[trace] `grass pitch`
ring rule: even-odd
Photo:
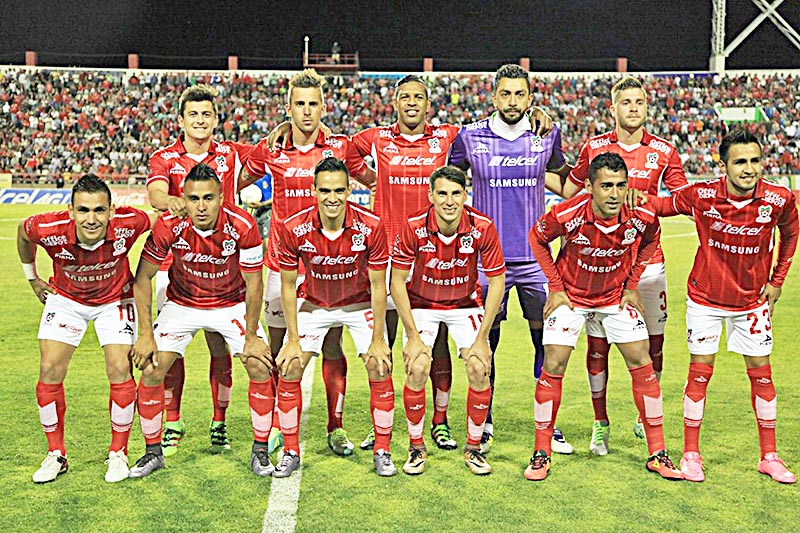
[[[608,399],[612,430],[609,456],[596,458],[587,451],[593,417],[584,366],[585,340],[580,343],[567,370],[558,424],[577,450],[573,456],[555,456],[550,477],[544,483],[528,483],[522,475],[533,445],[533,399],[532,350],[527,327],[513,298],[511,318],[505,325],[499,350],[495,406],[495,444],[488,458],[495,472],[489,477],[472,477],[463,463],[460,451],[440,451],[429,441],[429,465],[423,476],[382,479],[373,474],[371,454],[359,450],[350,458],[335,457],[326,447],[324,389],[317,365],[310,412],[297,519],[297,531],[467,531],[568,530],[639,531],[796,530],[800,521],[798,486],[782,486],[756,472],[758,453],[757,434],[743,361],[736,354],[720,353],[710,387],[701,439],[707,477],[706,483],[668,482],[644,470],[646,449],[631,433],[635,414],[628,373],[618,352],[612,351]],[[0,258],[6,267],[0,278],[2,317],[0,335],[5,372],[0,373],[0,476],[5,494],[0,505],[0,525],[6,531],[261,531],[271,483],[280,481],[253,477],[248,465],[251,437],[245,369],[235,363],[233,396],[228,419],[233,451],[221,456],[208,453],[208,426],[211,414],[207,353],[200,335],[187,352],[183,415],[189,431],[177,456],[168,459],[168,468],[148,478],[110,485],[103,481],[110,430],[108,420],[108,386],[101,352],[91,329],[74,356],[65,384],[67,397],[66,438],[71,470],[51,484],[34,485],[29,478],[47,452],[34,397],[39,362],[36,335],[41,308],[20,272],[15,245],[17,220],[47,206],[3,206],[0,210]],[[682,389],[688,365],[684,329],[685,284],[696,246],[693,224],[685,219],[662,220],[669,287],[670,318],[667,326],[663,382],[666,442],[676,462],[682,447]],[[797,267],[791,271],[773,321],[776,334],[772,365],[779,395],[778,448],[795,472],[800,468],[800,393],[798,389],[800,340],[792,331],[800,300]],[[344,425],[356,445],[369,429],[367,376],[348,339],[346,349],[350,366]],[[407,435],[402,407],[403,371],[399,352],[396,348],[394,460],[399,469],[406,456]],[[449,417],[459,444],[464,444],[466,381],[462,363],[456,359]],[[131,438],[131,462],[141,455],[144,445],[136,420]],[[39,270],[47,274],[49,260],[39,251]]]

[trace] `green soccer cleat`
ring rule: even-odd
[[[186,434],[186,427],[181,418],[177,421],[173,422],[166,422],[164,425],[164,430],[162,436],[162,449],[163,455],[167,457],[175,455],[178,450],[178,445],[180,441]]]
[[[456,441],[452,436],[450,428],[447,423],[441,423],[432,427],[431,432],[431,436],[438,448],[445,450],[455,450],[458,446]]]
[[[276,451],[284,446],[284,438],[282,433],[279,428],[273,428],[268,439],[268,454],[271,455]]]
[[[221,453],[232,450],[230,444],[227,434],[226,422],[220,422],[212,421],[210,427],[210,441],[211,445],[210,450],[213,453]]]
[[[360,444],[360,449],[365,450],[371,450],[374,448],[375,438],[374,432],[374,428],[371,428],[369,432],[365,438]]]
[[[595,420],[593,426],[591,439],[589,449],[592,454],[599,456],[604,456],[608,454],[608,446],[610,431],[610,427],[609,423]]]
[[[337,428],[328,434],[327,441],[329,447],[336,455],[343,456],[349,456],[353,454],[354,448],[353,443],[349,440],[345,430],[342,428]]]

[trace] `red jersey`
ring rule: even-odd
[[[392,264],[404,270],[412,270],[412,275],[407,287],[411,308],[438,309],[468,308],[482,306],[481,288],[478,280],[477,267],[480,259],[485,276],[491,277],[503,274],[506,268],[497,230],[491,218],[468,206],[464,206],[459,226],[455,234],[449,237],[440,235],[435,217],[434,206],[430,206],[409,218],[401,228],[392,255]]]
[[[434,170],[447,164],[448,154],[460,128],[449,124],[434,126],[426,123],[424,132],[420,135],[411,137],[401,134],[397,124],[390,126],[369,128],[354,135],[353,141],[357,150],[362,156],[371,155],[376,165],[377,180],[374,209],[386,225],[389,247],[394,244],[396,236],[408,217],[429,205],[428,192],[430,188],[429,179]]]
[[[580,194],[555,206],[529,231],[529,242],[538,262],[548,279],[550,292],[565,291],[573,305],[585,308],[597,308],[619,304],[624,289],[637,290],[640,277],[658,245],[660,226],[654,214],[645,206],[630,210],[624,205],[618,216],[608,220],[597,218],[593,211],[591,194]],[[562,235],[564,239],[557,258],[554,263],[548,244]]]
[[[670,198],[649,198],[645,206],[652,205],[659,216],[693,215],[700,242],[687,286],[689,298],[698,304],[731,311],[743,311],[757,307],[760,294],[767,282],[779,288],[785,281],[798,241],[798,211],[793,195],[787,188],[762,179],[757,184],[753,198],[739,199],[728,194],[726,175],[716,180],[695,183],[679,191]],[[773,259],[774,230],[777,226],[780,233],[779,253],[770,278]]]
[[[379,218],[368,210],[348,201],[343,228],[336,237],[327,236],[323,231],[318,209],[316,205],[301,211],[285,220],[281,228],[280,249],[280,268],[284,270],[297,270],[301,260],[305,266],[306,276],[298,291],[298,297],[325,308],[332,308],[371,301],[369,270],[386,270],[389,260],[384,227]]]
[[[260,177],[271,173],[273,186],[272,228],[276,229],[275,234],[280,235],[279,227],[283,221],[292,215],[316,204],[316,200],[312,195],[315,165],[325,157],[335,157],[345,162],[351,175],[358,176],[364,173],[366,166],[362,158],[355,150],[349,138],[343,135],[332,135],[326,139],[321,130],[314,144],[308,149],[302,149],[292,145],[292,136],[289,135],[283,148],[274,152],[269,152],[264,139],[256,146],[245,167],[250,175]],[[279,271],[279,260],[278,239],[268,239],[267,266],[270,270]]]
[[[176,217],[166,213],[159,218],[145,244],[141,258],[155,264],[161,264],[169,253],[173,253],[174,260],[169,272],[170,283],[167,288],[167,299],[181,305],[197,308],[217,308],[235,305],[245,300],[246,287],[241,272],[260,272],[263,266],[263,256],[261,235],[253,217],[244,210],[232,204],[222,203],[215,227],[210,230],[198,230],[192,223],[189,217]]]
[[[619,154],[625,162],[628,170],[628,187],[646,192],[652,196],[657,196],[663,184],[671,193],[688,184],[676,147],[665,139],[649,134],[645,129],[641,142],[634,146],[620,144],[615,130],[590,138],[581,149],[577,163],[570,173],[569,178],[575,185],[583,188],[589,175],[589,167],[592,160],[601,153],[608,152]],[[660,243],[650,263],[664,263],[664,258]]]
[[[71,220],[68,211],[44,213],[30,216],[24,222],[24,231],[30,241],[43,247],[52,260],[54,276],[49,281],[58,294],[84,305],[97,306],[109,303],[132,295],[132,276],[129,265],[128,254],[133,244],[139,236],[150,228],[150,219],[145,212],[131,207],[122,206],[115,208],[115,215],[110,219],[105,238],[91,248],[78,243],[75,221]]]

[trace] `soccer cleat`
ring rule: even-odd
[[[116,452],[108,452],[108,458],[105,462],[108,467],[105,477],[105,481],[111,483],[115,483],[123,480],[129,478],[129,460],[123,449]]]
[[[260,477],[267,477],[272,475],[275,469],[271,461],[267,450],[262,448],[251,451],[251,459],[250,464],[254,474]]]
[[[452,450],[458,447],[456,440],[452,436],[449,425],[446,423],[441,423],[431,427],[431,435],[438,448],[445,450]]]
[[[285,478],[290,476],[293,472],[299,468],[300,464],[300,456],[296,453],[292,451],[286,451],[280,461],[277,465],[276,465],[271,477],[278,478]]]
[[[479,449],[470,449],[464,451],[464,459],[465,463],[473,474],[478,475],[486,475],[491,474],[492,470],[491,466],[486,460],[484,456]]]
[[[410,447],[409,450],[409,455],[407,460],[404,464],[402,469],[406,475],[418,475],[423,473],[425,469],[425,464],[427,457],[427,453],[425,449]]]
[[[374,459],[374,465],[377,475],[384,477],[389,477],[397,474],[397,470],[391,459],[391,454],[382,449],[376,452],[373,457]]]
[[[487,455],[490,451],[493,444],[494,439],[492,433],[485,430],[482,434],[480,444],[480,450],[483,455]]]
[[[595,420],[593,425],[592,434],[589,449],[592,454],[599,456],[604,456],[608,454],[608,444],[610,432],[610,426],[608,422],[603,422]]]
[[[178,450],[178,445],[183,436],[186,434],[186,427],[181,418],[177,421],[173,422],[166,422],[164,425],[164,430],[162,436],[162,451],[164,456],[168,457],[176,454]]]
[[[791,484],[796,483],[797,479],[795,475],[786,468],[785,463],[781,460],[777,454],[778,453],[767,453],[759,462],[758,467],[758,471],[763,474],[768,475],[778,482],[786,484]]]
[[[210,451],[213,453],[220,453],[231,450],[230,443],[227,434],[226,422],[220,422],[212,421],[210,427],[210,440],[211,444]]]
[[[647,438],[644,430],[644,426],[641,419],[637,418],[636,422],[634,424],[633,428],[633,432],[636,438],[643,441]]]
[[[343,456],[349,456],[353,454],[354,449],[354,445],[348,438],[346,432],[343,428],[336,428],[328,434],[327,439],[328,446],[336,455]]]
[[[538,450],[533,455],[524,473],[526,479],[532,481],[540,481],[545,479],[548,475],[551,464],[551,458],[547,454],[545,450]]]
[[[554,428],[551,443],[552,452],[556,453],[568,455],[573,453],[574,449],[572,445],[568,442],[562,432],[558,428]]]
[[[701,455],[697,452],[687,452],[684,453],[680,462],[681,471],[685,480],[696,482],[703,482],[705,478],[704,473],[704,469]]]
[[[40,468],[32,475],[32,481],[36,483],[47,483],[55,480],[57,476],[67,472],[68,468],[67,458],[63,456],[60,450],[48,451],[48,454],[41,464]]]
[[[279,428],[273,428],[268,439],[268,453],[270,455],[276,451],[284,446],[284,438],[282,433]]]
[[[157,470],[165,468],[165,459],[163,455],[150,452],[146,452],[136,463],[130,470],[129,478],[142,478]]]
[[[359,444],[360,449],[365,450],[371,450],[374,448],[375,438],[374,432],[374,428],[371,428],[369,432],[363,441]]]
[[[657,473],[663,478],[670,480],[680,480],[684,479],[683,475],[680,469],[677,468],[667,454],[666,450],[660,450],[660,451],[650,456],[646,463],[646,470]]]

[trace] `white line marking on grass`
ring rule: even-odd
[[[274,532],[279,533],[294,533],[296,526],[299,495],[303,467],[302,462],[297,471],[287,478],[275,479],[271,480],[271,487],[268,502],[268,506],[265,512],[262,528],[262,533]],[[305,370],[301,385],[303,401],[303,413],[301,418],[299,430],[303,435],[308,422],[316,358],[311,358]],[[305,447],[305,438],[300,443],[300,456],[304,457]]]
[[[662,235],[661,239],[678,238],[679,238],[691,236],[695,236],[698,234],[695,232],[691,232],[689,233],[685,233],[666,235]]]

